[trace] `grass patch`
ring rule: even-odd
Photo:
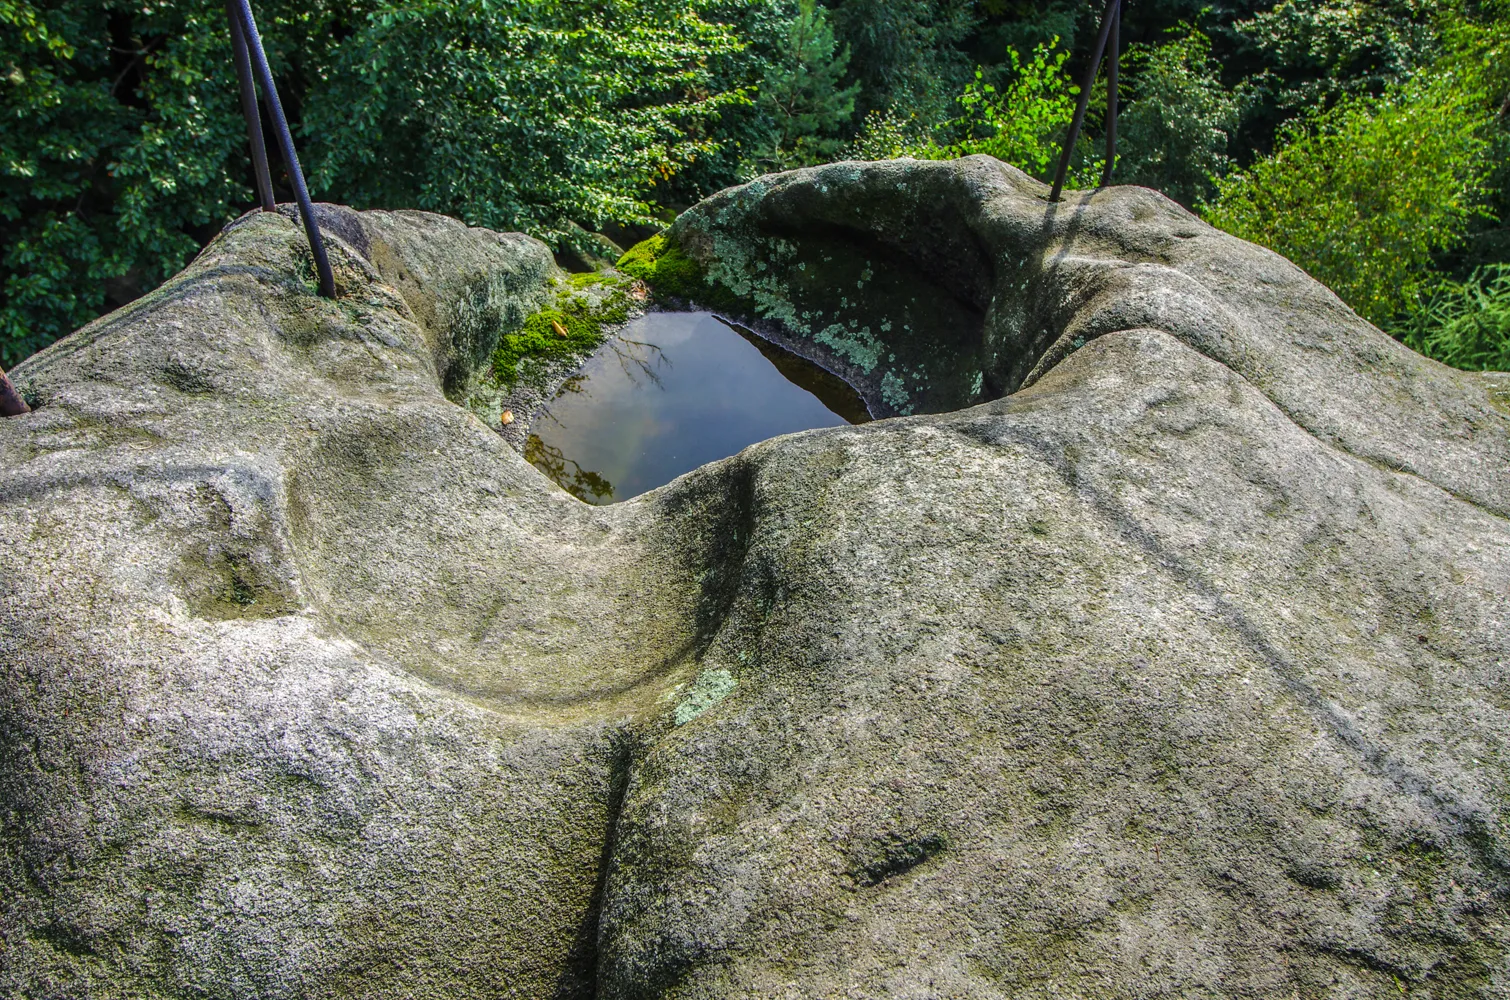
[[[1408,346],[1427,356],[1459,369],[1497,371],[1510,370],[1510,263],[1481,267],[1465,282],[1444,282],[1391,331]]]

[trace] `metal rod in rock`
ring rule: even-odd
[[[0,368],[0,417],[16,416],[30,412],[30,408],[11,382],[9,378],[4,371]]]
[[[258,197],[263,212],[276,211],[276,206],[258,106],[249,52],[234,0],[227,0],[225,5],[230,28],[234,60],[237,73],[243,115],[246,123]]]
[[[1080,95],[1070,129],[1065,142],[1050,197],[1050,202],[1059,202],[1072,154],[1080,133],[1088,106],[1089,98],[1105,52],[1114,17],[1120,7],[1120,0],[1108,0],[1098,38]]]
[[[1110,51],[1108,69],[1108,101],[1106,123],[1106,147],[1105,160],[1099,186],[1106,187],[1110,185],[1115,165],[1116,154],[1119,94],[1118,81],[1120,46],[1120,26],[1122,6],[1119,1],[1114,11],[1109,40]]]
[[[326,250],[315,219],[313,208],[286,119],[248,0],[231,0],[244,35],[254,72],[268,105],[283,161],[289,173],[318,273],[320,295],[329,298],[335,298],[334,281]]]

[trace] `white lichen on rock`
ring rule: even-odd
[[[674,722],[680,726],[694,720],[726,698],[737,686],[736,680],[728,670],[720,668],[702,670],[674,711]]]

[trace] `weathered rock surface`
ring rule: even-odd
[[[450,401],[497,335],[536,306],[552,262],[542,245],[422,215],[325,211],[343,296],[333,304],[312,296],[296,226],[278,215],[242,219],[167,287],[42,352],[12,373],[38,410],[0,424],[0,995],[31,997],[1432,997],[1510,997],[1510,409],[1502,377],[1453,372],[1402,349],[1281,258],[1212,230],[1147,190],[1114,189],[1048,206],[1043,187],[991,159],[840,165],[762,179],[703,203],[672,234],[721,286],[762,310],[773,334],[852,376],[878,408],[946,411],[774,439],[628,503],[594,509],[561,494],[470,412]]]

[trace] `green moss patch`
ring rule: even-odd
[[[511,388],[519,381],[521,364],[532,359],[548,361],[588,356],[605,340],[605,330],[628,321],[632,304],[628,290],[629,282],[614,274],[571,275],[563,284],[563,288],[553,304],[529,316],[517,331],[503,335],[492,357],[491,373],[499,385]],[[606,286],[592,298],[573,293],[595,286]]]
[[[619,271],[643,281],[659,294],[673,296],[716,307],[737,305],[737,298],[707,279],[705,272],[697,262],[685,254],[675,241],[664,234],[658,234],[634,246],[621,257],[616,266]]]
[[[587,272],[570,274],[565,277],[565,283],[571,288],[579,290],[603,285],[616,286],[622,284],[623,279],[610,272],[602,271]]]

